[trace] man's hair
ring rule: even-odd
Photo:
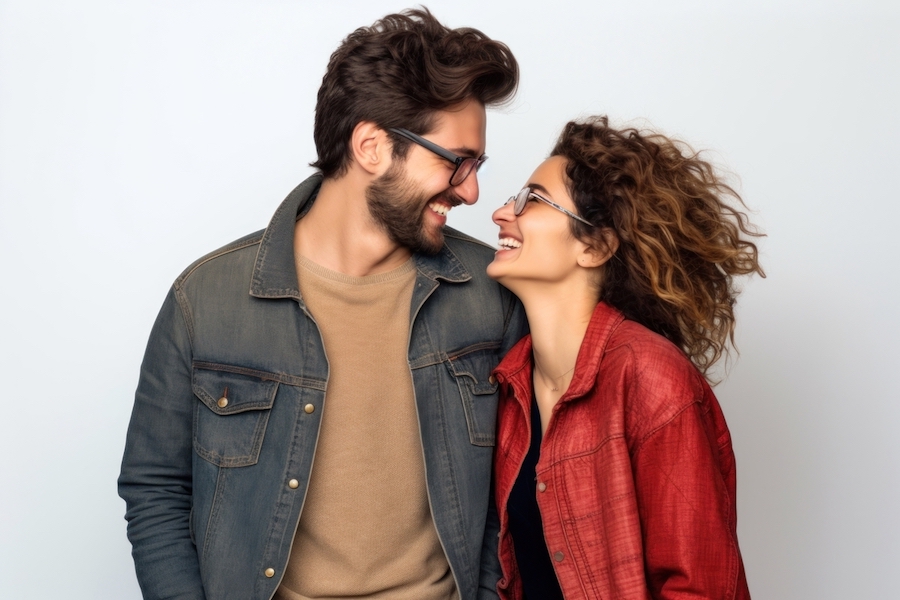
[[[371,121],[386,131],[393,127],[405,128],[419,134],[428,133],[433,128],[435,113],[473,98],[485,106],[501,104],[511,99],[518,85],[518,65],[509,48],[503,43],[492,40],[476,29],[468,28],[449,29],[440,23],[425,7],[386,16],[369,27],[361,27],[349,35],[332,55],[318,93],[313,134],[319,158],[310,165],[319,169],[326,178],[344,175],[350,163],[349,142],[354,129],[361,121]],[[410,144],[406,139],[389,132],[393,145],[393,156],[404,158]]]

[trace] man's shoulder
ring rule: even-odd
[[[445,245],[465,263],[470,261],[474,261],[481,265],[485,266],[493,260],[496,249],[484,242],[450,227],[445,227],[444,231]]]
[[[190,280],[201,276],[205,273],[214,272],[233,272],[239,264],[248,264],[252,265],[255,261],[257,251],[265,230],[259,230],[235,240],[217,249],[210,252],[191,263],[179,276],[175,282],[175,288],[182,287]]]

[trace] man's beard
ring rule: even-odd
[[[404,164],[395,161],[387,172],[370,184],[366,190],[367,203],[370,213],[376,222],[388,235],[392,241],[415,252],[432,255],[440,251],[444,242],[442,228],[427,228],[425,224],[425,213],[430,202],[445,194],[445,198],[453,207],[461,202],[450,190],[432,197],[415,188],[415,184],[406,177]]]

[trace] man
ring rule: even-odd
[[[444,225],[449,209],[478,200],[477,169],[485,158],[485,106],[507,101],[517,88],[518,66],[508,48],[473,29],[447,30],[426,9],[391,15],[350,35],[332,56],[319,91],[314,132],[320,173],[301,183],[279,207],[266,230],[241,239],[195,262],[176,280],[155,323],[144,358],[119,481],[138,578],[145,598],[280,599],[371,597],[405,599],[497,597],[497,520],[489,497],[497,387],[490,370],[523,333],[524,321],[518,302],[483,273],[494,252]]]

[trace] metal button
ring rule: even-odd
[[[227,397],[222,396],[217,402],[217,403],[220,408],[224,408],[227,406],[229,402],[227,398]]]
[[[288,484],[291,489],[296,489],[299,487],[299,483],[297,479],[291,479]]]
[[[308,414],[309,414],[313,413],[315,409],[314,405],[310,403],[311,404],[306,404],[304,407],[304,411]]]
[[[489,376],[489,380],[488,380],[491,385],[493,385],[497,383],[496,377],[494,375],[490,375],[492,376]]]
[[[265,569],[264,573],[267,578],[271,578],[275,575],[275,571],[272,567]]]
[[[545,491],[547,487],[546,483],[542,482],[539,482],[537,486],[537,488],[539,492],[543,492]]]
[[[564,558],[564,554],[560,551],[558,551],[553,554],[553,559],[557,562],[562,562]]]

